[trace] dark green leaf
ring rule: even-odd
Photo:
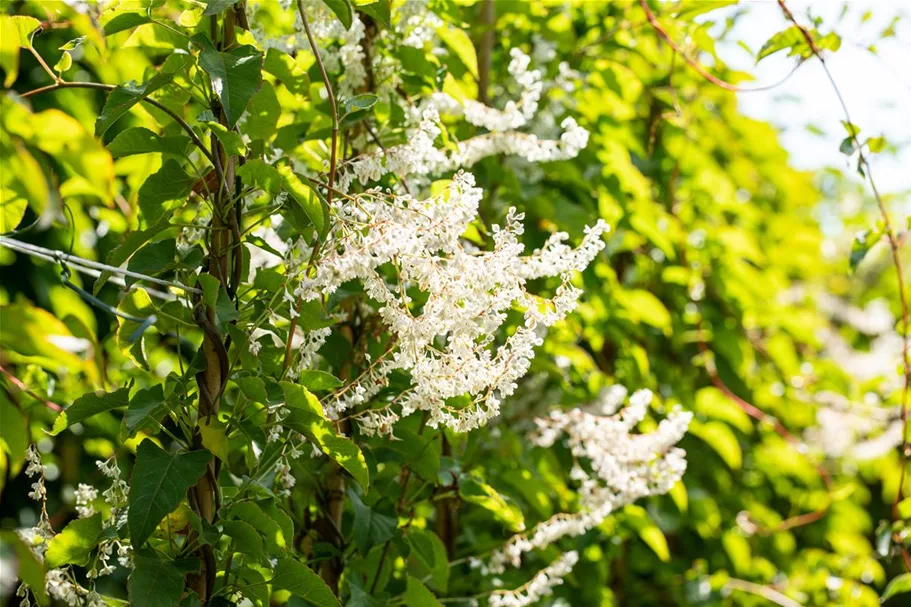
[[[87,393],[79,398],[69,407],[64,411],[60,413],[55,421],[51,434],[56,435],[74,424],[79,423],[95,415],[118,408],[129,406],[129,388],[122,388],[113,392],[107,393]]]
[[[199,60],[200,67],[209,74],[214,92],[219,96],[230,127],[236,125],[253,96],[261,88],[263,55],[253,46],[243,45],[224,52],[218,51],[209,39],[202,35],[195,35],[192,40],[201,50]]]
[[[272,580],[273,587],[278,590],[285,590],[311,603],[317,607],[339,607],[340,603],[325,582],[306,565],[293,558],[286,557],[278,559],[278,565],[273,569],[274,576]]]
[[[171,201],[186,199],[196,182],[196,178],[187,174],[175,160],[169,159],[163,165],[159,171],[149,177],[139,189],[139,203],[144,217],[150,223],[157,223],[164,215],[166,211],[165,204]]]
[[[148,23],[152,21],[151,17],[146,14],[135,12],[126,12],[116,16],[103,25],[103,33],[108,36]]]
[[[312,441],[327,455],[349,472],[365,491],[369,488],[369,472],[364,456],[356,444],[346,437],[337,435],[332,423],[327,420],[318,399],[304,387],[288,382],[282,382],[287,404],[292,411],[283,424],[303,434]]]
[[[404,603],[406,607],[442,607],[442,605],[426,586],[419,580],[412,576],[408,576],[404,598]]]
[[[338,18],[342,23],[346,29],[350,29],[352,25],[353,19],[352,9],[349,0],[322,0],[326,5]]]
[[[161,559],[153,552],[149,550],[139,550],[134,557],[134,568],[129,578],[129,598],[131,607],[171,607],[179,602],[184,589],[184,573],[172,563]]]
[[[155,445],[152,440],[146,439],[138,447],[136,464],[133,472],[129,494],[128,524],[132,545],[136,548],[141,547],[168,513],[172,512],[179,504],[188,490],[205,473],[207,464],[212,457],[208,451],[197,451],[186,453],[176,453],[168,452]]]
[[[139,430],[154,426],[154,422],[161,418],[167,409],[167,404],[164,397],[163,385],[160,384],[137,391],[130,400],[128,409],[124,417],[124,423],[128,436],[132,436]]]
[[[331,390],[343,386],[343,382],[331,374],[324,371],[316,370],[305,370],[300,373],[296,383],[312,391]]]
[[[118,86],[109,95],[101,113],[96,120],[95,129],[96,136],[101,136],[122,116],[137,103],[170,82],[173,76],[169,74],[159,73],[143,84],[133,82]]]
[[[216,15],[235,5],[240,0],[207,0],[206,8],[203,13],[204,16]]]
[[[354,535],[358,548],[362,555],[367,555],[370,549],[374,546],[391,539],[397,528],[398,520],[390,505],[385,514],[364,504],[357,492],[349,487],[348,494],[354,509]]]
[[[242,166],[237,169],[237,175],[241,178],[245,185],[257,187],[271,194],[277,194],[281,191],[282,185],[282,178],[276,168],[258,159],[254,159],[248,161]]]
[[[173,136],[163,137],[144,127],[133,127],[125,130],[118,134],[107,147],[114,158],[119,158],[137,154],[152,153],[160,153],[181,155],[185,154],[191,142],[190,138],[183,136]]]

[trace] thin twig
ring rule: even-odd
[[[712,74],[700,63],[687,55],[671,37],[648,6],[647,0],[639,0],[640,5],[645,12],[650,25],[671,48],[675,53],[680,55],[687,64],[698,74],[711,83],[727,91],[744,93],[768,91],[778,87],[789,79],[803,63],[798,63],[784,78],[773,84],[757,87],[745,88],[730,83]]]
[[[142,97],[142,101],[157,108],[165,113],[181,126],[191,138],[193,142],[215,167],[215,160],[213,156],[187,122],[172,110],[163,104],[149,97]],[[101,83],[85,82],[71,82],[59,81],[53,84],[42,87],[20,94],[19,97],[24,98],[28,98],[36,95],[55,90],[69,88],[83,88],[112,91],[118,87]]]
[[[28,388],[28,386],[14,375],[3,367],[0,365],[0,371],[20,390],[42,403],[48,408],[58,412],[63,411],[63,408],[59,405],[37,394]]]
[[[803,607],[800,603],[788,597],[782,593],[772,588],[747,581],[734,578],[729,578],[725,585],[727,588],[759,596],[781,607]]]
[[[327,90],[327,94],[331,109],[332,129],[330,159],[330,168],[328,177],[327,204],[331,209],[333,200],[337,163],[337,150],[339,123],[337,105],[332,87],[317,45],[313,37],[303,5],[303,0],[297,0],[297,7],[324,84]],[[292,355],[292,340],[298,324],[298,316],[293,316],[290,324],[283,364],[283,369],[286,373],[290,366]],[[317,258],[321,242],[317,232],[314,245],[305,275],[308,275]],[[302,293],[297,299],[295,305],[299,309],[302,303]]]
[[[783,0],[778,0],[778,4],[786,18],[800,31],[814,55],[819,61],[834,91],[844,113],[848,131],[858,155],[859,166],[865,167],[864,173],[869,182],[883,222],[884,231],[890,247],[893,264],[895,268],[902,316],[902,358],[904,370],[904,385],[901,397],[901,419],[903,426],[903,440],[900,455],[900,480],[892,508],[893,519],[899,520],[898,505],[904,495],[903,487],[908,459],[911,454],[911,445],[908,440],[909,404],[908,399],[911,392],[911,360],[909,356],[909,325],[911,318],[905,287],[899,248],[900,244],[886,207],[873,178],[871,166],[867,160],[858,137],[858,130],[854,127],[845,101],[823,56],[810,31],[798,22]],[[911,571],[911,557],[903,547],[903,554],[906,566]]]

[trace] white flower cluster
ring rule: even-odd
[[[804,437],[808,444],[816,446],[829,458],[847,458],[859,461],[871,460],[885,455],[902,443],[903,428],[898,407],[884,408],[876,395],[870,392],[863,403],[851,401],[842,395],[831,391],[822,391],[813,395],[813,401],[821,406],[816,415],[817,425],[807,429]]]
[[[106,607],[107,603],[97,592],[86,589],[76,582],[68,568],[52,569],[46,573],[46,590],[49,597],[72,607]]]
[[[393,174],[403,178],[414,174],[426,178],[459,169],[468,169],[485,158],[500,154],[518,156],[529,162],[547,162],[575,158],[588,143],[589,133],[572,118],[565,118],[561,124],[563,131],[558,140],[539,139],[536,135],[514,131],[491,132],[464,140],[456,144],[456,149],[442,150],[435,147],[435,140],[441,132],[439,125],[439,113],[434,107],[423,111],[421,123],[406,142],[383,150],[377,150],[363,154],[342,166],[338,179],[338,188],[346,192],[355,178],[363,185],[373,182],[388,174]]]
[[[302,276],[297,293],[306,302],[332,293],[347,281],[361,280],[369,297],[381,304],[379,312],[396,341],[390,358],[375,365],[367,378],[351,388],[352,394],[326,404],[327,412],[333,416],[376,395],[391,370],[400,369],[411,373],[412,387],[400,400],[402,416],[421,409],[429,412],[433,428],[442,423],[460,432],[477,428],[498,413],[501,400],[515,391],[517,380],[526,374],[545,328],[564,318],[575,306],[580,291],[570,284],[571,272],[584,270],[604,246],[602,236],[609,228],[601,220],[587,231],[580,248],[572,250],[564,245],[565,236],[553,237],[542,249],[527,257],[522,255],[523,216],[511,209],[502,228],[494,227],[492,251],[481,251],[461,241],[461,236],[476,217],[482,193],[470,173],[459,172],[443,194],[424,200],[375,192],[338,201],[333,210],[337,217],[323,247],[324,253],[313,276]],[[526,291],[526,279],[555,275],[563,278],[552,299],[539,299]],[[504,324],[508,310],[524,309],[524,325],[498,345],[498,329]],[[390,427],[400,413],[387,410],[381,423],[367,419],[365,430]],[[417,305],[407,293],[412,286],[421,291],[423,304]],[[382,277],[381,268],[392,270],[397,277],[392,286]],[[471,399],[457,406],[446,401],[466,395]]]
[[[507,69],[522,89],[518,101],[508,101],[502,111],[471,99],[465,99],[461,103],[446,93],[436,93],[431,96],[429,101],[439,112],[456,116],[463,115],[467,123],[484,128],[492,132],[498,132],[517,129],[527,124],[535,116],[543,89],[542,75],[540,70],[529,70],[531,58],[518,48],[513,48],[510,52],[512,59]]]
[[[95,513],[94,502],[98,495],[97,490],[89,484],[80,483],[74,493],[75,503],[75,507],[79,518],[86,518],[90,517]]]
[[[691,413],[676,408],[650,433],[634,434],[633,430],[645,416],[653,397],[649,390],[640,390],[633,394],[627,407],[617,412],[626,395],[625,388],[617,387],[607,391],[587,410],[577,408],[569,411],[553,410],[549,417],[537,420],[538,429],[532,440],[537,446],[550,447],[563,435],[567,435],[567,444],[577,464],[571,472],[571,478],[579,482],[579,511],[574,513],[560,513],[538,525],[531,532],[514,536],[489,558],[488,569],[495,573],[502,572],[507,565],[518,567],[524,554],[532,550],[545,548],[565,536],[578,536],[597,526],[617,508],[647,496],[665,494],[683,475],[686,469],[685,451],[674,446],[684,435],[692,417]]]
[[[510,591],[497,591],[492,594],[488,603],[490,607],[526,607],[553,593],[553,588],[562,584],[564,579],[570,572],[578,560],[578,552],[570,551],[563,554],[547,567],[538,572],[528,583],[518,589]]]

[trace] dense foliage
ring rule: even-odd
[[[908,386],[906,277],[909,222],[865,182],[833,169],[818,177],[792,168],[773,127],[740,114],[735,93],[750,77],[728,69],[714,51],[741,14],[717,22],[712,11],[733,2],[386,0],[8,0],[0,19],[0,245],[1,597],[27,605],[407,605],[874,605],[909,591],[911,499],[901,490]],[[787,26],[755,55],[789,52],[797,65],[838,51],[839,34],[780,3]],[[843,150],[861,179],[870,179],[870,158],[891,146],[846,119]],[[819,217],[836,218],[841,229],[824,235]]]

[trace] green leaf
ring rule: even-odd
[[[199,66],[208,73],[211,79],[213,89],[220,99],[230,127],[235,126],[255,93],[260,89],[262,82],[262,74],[263,54],[251,45],[243,45],[224,52],[218,51],[209,39],[203,35],[195,35],[192,40],[201,50],[199,58]]]
[[[9,457],[9,471],[12,477],[16,476],[24,463],[26,451],[30,441],[30,433],[28,425],[27,413],[22,411],[9,400],[4,393],[0,391],[0,442]],[[0,472],[4,469],[0,463]]]
[[[371,94],[361,94],[345,100],[342,102],[343,114],[348,114],[355,111],[362,110],[366,110],[371,108],[378,102],[378,96]]]
[[[54,70],[60,74],[62,74],[71,68],[73,64],[72,56],[68,51],[64,51],[61,57],[55,65]]]
[[[20,60],[20,48],[30,48],[29,34],[40,26],[40,22],[36,18],[20,15],[12,16],[0,14],[0,66],[6,74],[3,84],[5,88],[11,87],[18,75]]]
[[[28,206],[28,201],[10,188],[0,188],[0,234],[6,234],[14,231],[21,222],[24,216]]]
[[[6,546],[12,546],[16,564],[15,577],[29,586],[39,605],[45,607],[50,604],[45,588],[45,571],[44,566],[17,533],[10,531],[0,531],[0,539]],[[4,564],[9,563],[4,557]]]
[[[892,579],[887,586],[881,598],[881,603],[899,594],[903,594],[911,592],[911,573],[903,573]]]
[[[362,555],[367,555],[371,548],[392,538],[398,526],[398,520],[392,508],[388,508],[385,514],[366,505],[360,498],[356,491],[349,487],[348,494],[354,509],[354,535],[358,548]]]
[[[471,476],[464,476],[459,483],[459,494],[465,501],[478,505],[493,514],[496,519],[504,523],[511,531],[520,531],[524,529],[524,517],[517,507],[508,503],[493,487]]]
[[[184,155],[192,141],[186,136],[171,136],[163,137],[144,127],[133,127],[120,132],[106,147],[115,159],[137,154],[155,153]]]
[[[228,507],[223,515],[225,519],[234,518],[248,523],[263,535],[270,550],[278,554],[284,551],[293,540],[293,536],[287,537],[281,525],[266,513],[261,506],[253,502],[247,501],[235,503]]]
[[[18,43],[21,48],[32,49],[31,37],[33,32],[41,27],[41,22],[37,19],[33,17],[21,15],[15,15],[10,17],[18,32]]]
[[[186,453],[178,453],[168,452],[155,445],[153,441],[146,439],[139,445],[136,462],[132,476],[128,499],[129,506],[128,523],[131,541],[134,548],[141,547],[168,513],[172,512],[179,504],[188,490],[204,474],[211,455],[208,451],[197,451]]]
[[[886,139],[881,136],[879,137],[872,137],[867,139],[867,146],[871,153],[878,153],[885,149],[886,143]]]
[[[187,174],[176,160],[168,159],[157,172],[150,176],[139,189],[139,205],[146,220],[150,223],[156,223],[163,217],[166,212],[165,204],[171,201],[187,199],[197,179]]]
[[[225,461],[228,459],[228,442],[225,424],[214,417],[208,420],[204,418],[199,421],[198,428],[201,438],[203,446],[220,460]]]
[[[653,522],[647,511],[640,506],[634,505],[629,505],[624,508],[625,520],[636,532],[640,538],[651,548],[662,562],[670,562],[670,554],[666,538],[661,530]]]
[[[262,537],[253,526],[243,521],[237,520],[231,520],[222,522],[224,534],[234,540],[233,550],[240,553],[247,554],[257,558],[262,558],[266,556],[263,550],[263,541]]]
[[[850,156],[854,154],[855,150],[855,141],[853,137],[849,136],[843,139],[839,147],[839,152],[847,156]]]
[[[207,4],[202,16],[207,16],[216,15],[235,5],[240,0],[206,0]]]
[[[323,0],[324,4],[335,14],[344,26],[346,30],[351,28],[353,21],[353,15],[352,8],[348,0]]]
[[[370,16],[385,28],[391,27],[391,5],[390,0],[378,0],[366,3],[362,2],[356,2],[358,10]]]
[[[136,12],[124,12],[113,17],[103,25],[103,31],[106,37],[124,31],[152,22],[151,17],[147,14]]]
[[[849,260],[849,270],[853,273],[862,262],[870,250],[875,245],[879,242],[882,236],[882,230],[863,230],[855,234],[852,244]]]
[[[413,528],[408,531],[407,540],[412,549],[409,561],[419,578],[423,579],[429,576],[432,586],[441,591],[445,591],[448,585],[449,577],[449,563],[445,547],[437,535],[427,530]]]
[[[264,71],[271,74],[288,88],[288,90],[296,94],[300,94],[304,95],[308,93],[310,84],[310,80],[308,75],[290,55],[274,48],[269,48],[266,54],[263,67]]]
[[[404,603],[406,607],[442,607],[442,605],[427,587],[419,580],[412,576],[408,576],[404,597]]]
[[[690,425],[689,432],[703,441],[713,449],[732,470],[738,470],[742,465],[742,452],[739,442],[730,427],[720,421],[711,421],[703,423],[693,420]]]
[[[468,34],[463,30],[458,28],[446,26],[443,26],[437,29],[437,33],[446,46],[448,47],[466,68],[473,77],[478,78],[478,62],[475,48]]]
[[[144,349],[144,341],[141,337],[138,341],[133,339],[137,331],[141,327],[141,323],[135,321],[118,318],[119,325],[116,336],[117,344],[121,351],[140,367],[145,367],[146,363]],[[155,313],[154,307],[147,292],[141,288],[135,288],[125,294],[123,299],[117,309],[127,314],[138,317],[147,317]]]
[[[124,417],[124,423],[128,436],[132,436],[139,430],[155,426],[154,422],[160,419],[167,409],[162,384],[138,390],[130,400],[128,409]]]
[[[798,27],[792,25],[786,29],[775,34],[765,42],[757,55],[756,63],[773,54],[785,49],[790,48],[805,42],[803,35]]]
[[[431,482],[435,481],[440,470],[441,444],[438,439],[420,435],[413,431],[402,428],[395,428],[395,436],[398,440],[389,441],[388,446],[403,456],[404,460],[411,468],[417,474],[423,479]]]
[[[170,238],[143,246],[137,254],[133,256],[128,265],[130,271],[147,275],[156,275],[173,268],[176,262],[177,250],[176,239]]]
[[[324,234],[327,227],[324,218],[323,203],[314,189],[309,185],[309,181],[306,181],[294,172],[289,165],[279,165],[278,171],[282,178],[284,188],[301,207],[319,234]]]
[[[287,557],[278,559],[277,564],[273,571],[274,576],[271,582],[274,590],[285,590],[311,603],[317,607],[339,607],[340,603],[324,581],[306,565],[293,558]]]
[[[301,372],[296,382],[307,389],[313,391],[332,390],[344,386],[343,382],[331,374],[324,371],[316,370],[306,370]]]
[[[842,120],[841,123],[850,137],[855,137],[859,135],[861,131],[860,127],[859,127],[852,123],[844,120]]]
[[[261,140],[266,141],[270,139],[275,135],[278,121],[281,115],[281,106],[273,86],[268,82],[264,81],[260,90],[250,99],[244,131],[253,141]]]
[[[131,607],[172,607],[178,603],[184,590],[184,573],[171,562],[162,560],[153,552],[149,550],[139,550],[134,557],[134,568],[129,577],[129,598]]]
[[[81,422],[95,415],[129,405],[129,388],[122,388],[108,393],[100,392],[90,392],[80,397],[70,406],[58,415],[50,435],[56,435],[73,425]]]
[[[102,522],[100,512],[90,517],[72,521],[59,533],[50,540],[45,557],[45,564],[50,570],[68,564],[84,566],[88,563],[90,555],[97,545],[102,532]]]
[[[277,169],[270,165],[259,159],[248,160],[248,161],[237,169],[236,173],[241,179],[245,185],[249,186],[258,187],[264,191],[274,195],[281,192],[282,184],[282,178]]]
[[[283,422],[286,426],[300,432],[313,442],[326,454],[352,475],[365,491],[369,488],[369,472],[364,456],[356,444],[346,437],[337,435],[332,423],[327,420],[318,399],[304,387],[288,382],[281,382],[287,404],[291,410],[290,415]]]
[[[117,86],[109,95],[95,124],[95,134],[100,137],[123,115],[136,104],[170,82],[173,78],[173,74],[159,73],[143,84],[132,82]]]
[[[229,129],[220,123],[210,121],[205,123],[216,136],[228,155],[237,156],[246,154],[247,148],[242,136],[238,133]]]

